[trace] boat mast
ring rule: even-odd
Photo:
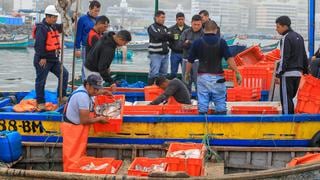
[[[76,44],[76,39],[77,31],[78,17],[80,0],[77,0],[76,5],[76,10],[75,14],[76,13],[74,21],[75,22],[74,26],[75,24],[74,37],[73,35],[74,41],[73,55],[72,68],[72,83],[71,92],[73,92],[74,88],[75,80],[74,82],[75,72],[75,60]]]
[[[155,13],[158,11],[159,7],[159,0],[155,0]]]
[[[309,0],[309,26],[308,24],[309,28],[309,57],[312,57],[314,53],[314,46],[315,30],[315,7],[316,3],[315,0]]]

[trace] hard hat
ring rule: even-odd
[[[55,6],[54,5],[51,5],[47,6],[47,7],[44,12],[44,14],[53,15],[54,16],[58,16],[59,15],[58,11],[57,11]]]

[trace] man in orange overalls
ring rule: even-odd
[[[93,103],[91,97],[100,94],[111,93],[107,92],[103,92],[102,90],[103,79],[99,76],[93,74],[89,76],[84,82],[83,86],[81,86],[75,91],[71,95],[66,105],[66,108],[64,112],[64,121],[61,125],[61,130],[63,138],[63,167],[65,172],[70,172],[70,168],[82,157],[86,155],[86,149],[89,131],[90,125],[98,122],[103,123],[107,123],[106,117],[98,116],[100,117],[94,117],[89,114],[93,111]]]

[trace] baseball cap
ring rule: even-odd
[[[103,88],[103,81],[102,77],[94,74],[92,74],[88,76],[87,79],[87,83],[92,86],[96,89],[100,89]]]

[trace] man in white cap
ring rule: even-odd
[[[49,72],[52,72],[60,81],[60,68],[61,64],[59,60],[60,49],[61,49],[59,32],[60,34],[62,31],[62,24],[56,24],[59,13],[57,11],[54,5],[49,5],[45,10],[45,17],[41,23],[37,24],[35,29],[33,33],[35,40],[35,44],[34,48],[35,50],[34,61],[33,63],[36,71],[36,75],[35,86],[36,92],[37,106],[39,111],[45,111],[45,102],[44,91],[47,77]],[[66,99],[66,92],[68,80],[68,71],[64,66],[63,71],[63,88],[62,95],[64,102]],[[60,88],[58,82],[58,89]]]

